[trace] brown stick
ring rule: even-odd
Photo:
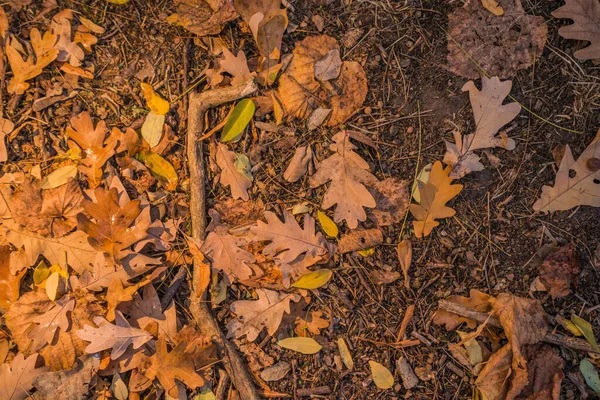
[[[500,321],[497,317],[493,316],[490,317],[488,313],[479,312],[465,306],[445,300],[439,300],[439,309],[441,309],[476,321],[482,323],[488,319],[487,325],[493,327],[502,328]],[[548,333],[543,340],[544,342],[569,348],[580,351],[596,353],[600,353],[600,351],[595,349],[586,341],[576,338],[564,336],[552,333]]]
[[[190,208],[192,227],[192,237],[199,240],[203,239],[206,225],[205,202],[205,175],[203,153],[203,143],[196,140],[204,129],[204,115],[209,108],[245,97],[254,92],[257,88],[253,80],[240,85],[198,93],[191,93],[189,99],[187,137],[187,153],[190,176]],[[245,400],[258,400],[259,398],[250,376],[242,359],[231,342],[227,340],[212,316],[206,302],[204,300],[204,294],[199,294],[195,286],[190,298],[190,311],[203,334],[212,338],[217,345],[222,351],[223,364],[241,398]],[[193,278],[194,286],[200,280],[197,268],[194,267]]]

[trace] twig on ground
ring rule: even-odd
[[[173,278],[169,287],[165,293],[161,300],[161,306],[164,311],[169,305],[177,292],[177,291],[187,276],[187,266],[181,266]]]
[[[256,91],[256,85],[252,80],[239,85],[197,93],[190,93],[189,100],[187,136],[187,153],[190,176],[190,209],[192,228],[192,237],[199,240],[203,240],[206,226],[205,201],[205,174],[203,154],[203,143],[196,140],[204,130],[204,116],[208,109],[216,106],[242,98]],[[195,286],[190,297],[190,311],[202,333],[212,339],[222,351],[222,362],[241,398],[245,400],[258,400],[259,398],[251,378],[241,357],[237,352],[233,344],[225,338],[204,300],[204,294],[200,295]],[[194,267],[192,282],[199,283],[199,271]]]

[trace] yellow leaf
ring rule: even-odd
[[[339,233],[339,229],[333,220],[327,216],[324,212],[318,210],[317,215],[318,219],[324,233],[328,236],[333,237],[337,237]]]
[[[577,327],[581,332],[586,339],[592,346],[594,349],[598,350],[598,346],[595,338],[591,324],[585,320],[574,314],[571,315],[571,320]]]
[[[451,185],[453,178],[448,177],[453,167],[448,167],[444,169],[441,162],[437,161],[433,166],[429,177],[429,181],[420,189],[421,204],[411,204],[409,209],[415,218],[413,222],[415,235],[418,237],[428,236],[434,228],[440,224],[435,219],[452,217],[456,211],[445,204],[462,190],[463,184]]]
[[[144,151],[139,153],[135,156],[140,162],[144,163],[153,175],[159,180],[165,183],[167,190],[172,191],[176,189],[178,181],[177,173],[171,163],[155,152],[149,151]]]
[[[46,286],[45,285],[44,281],[48,278],[50,274],[50,270],[42,260],[36,267],[34,270],[33,274],[33,278],[34,284],[39,286],[42,287],[42,283],[44,283],[44,287]]]
[[[128,3],[129,3],[130,0],[105,0],[109,3],[119,5],[124,5]]]
[[[45,287],[46,291],[47,294],[50,300],[54,301],[56,298],[59,283],[60,279],[60,276],[58,272],[54,272],[47,278]]]
[[[162,135],[164,124],[165,119],[165,115],[156,113],[151,111],[147,116],[141,129],[141,134],[143,138],[147,141],[151,148],[157,146],[160,142]]]
[[[316,289],[324,285],[329,281],[332,276],[333,272],[328,269],[321,269],[308,273],[300,277],[296,282],[290,286],[295,287],[302,289]]]
[[[48,175],[42,180],[41,185],[41,189],[51,189],[59,187],[67,183],[70,178],[75,178],[77,174],[77,165],[66,165],[55,170]]]
[[[349,370],[353,370],[354,365],[351,353],[344,339],[342,338],[338,338],[337,343],[341,358],[341,359],[344,364]]]
[[[147,104],[151,111],[155,113],[155,114],[164,115],[169,111],[170,107],[169,102],[164,99],[153,90],[152,86],[145,83],[141,83],[141,88],[144,96],[146,100]]]
[[[367,249],[359,250],[358,253],[359,254],[364,257],[367,257],[375,253],[375,248],[369,248]]]
[[[381,364],[374,361],[369,361],[371,371],[373,380],[376,386],[382,389],[388,389],[392,387],[394,383],[394,379],[392,374],[386,367]]]
[[[233,141],[239,138],[242,132],[244,131],[254,115],[255,111],[255,103],[250,99],[242,99],[235,107],[229,116],[221,133],[221,142],[226,142]]]
[[[422,169],[418,174],[414,183],[412,187],[412,196],[414,200],[418,203],[420,203],[420,188],[429,181],[429,176],[433,165],[434,164],[430,163],[426,165]]]
[[[500,16],[504,14],[504,10],[503,9],[496,1],[492,0],[481,0],[484,7],[485,8],[492,13],[497,16]]]
[[[313,339],[306,337],[292,337],[290,338],[286,338],[278,341],[277,344],[282,347],[291,350],[304,354],[314,354],[318,352],[322,349],[322,346]]]

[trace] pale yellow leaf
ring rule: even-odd
[[[388,389],[392,387],[394,383],[394,379],[392,374],[386,367],[381,364],[374,361],[369,361],[371,371],[373,380],[376,386],[382,389]]]
[[[308,337],[292,337],[290,338],[286,338],[278,341],[277,344],[282,347],[291,350],[304,354],[314,354],[318,352],[322,349],[322,346],[313,339]]]
[[[47,278],[46,283],[46,292],[50,300],[54,301],[56,299],[56,295],[58,290],[59,280],[60,282],[60,276],[58,272],[54,272]]]
[[[165,114],[158,114],[152,111],[147,115],[141,130],[142,137],[149,143],[150,147],[154,147],[158,145],[161,139],[164,125],[165,118]]]
[[[344,364],[349,370],[353,370],[354,366],[354,363],[349,349],[344,339],[342,338],[338,338],[337,343],[341,358],[341,359]]]
[[[59,187],[67,183],[70,178],[75,178],[77,174],[77,165],[66,165],[55,170],[48,175],[42,180],[41,187],[43,189],[51,189]]]

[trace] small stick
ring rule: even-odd
[[[181,266],[172,280],[170,287],[167,290],[161,300],[161,306],[164,311],[169,305],[177,292],[177,291],[187,276],[187,270],[186,266]]]
[[[329,386],[318,386],[320,387],[309,388],[299,389],[297,392],[297,397],[306,397],[314,395],[323,395],[330,394],[331,390]]]
[[[400,342],[402,339],[405,333],[409,323],[412,318],[414,314],[415,307],[414,305],[410,305],[407,309],[403,319],[397,335],[396,342]]]
[[[445,300],[439,300],[439,309],[447,311],[476,321],[482,323],[488,320],[487,325],[498,328],[502,328],[500,321],[497,317],[491,316],[487,313],[479,312],[465,306]],[[548,333],[542,340],[544,342],[561,346],[580,351],[596,353],[600,353],[597,349],[595,349],[586,341],[576,338],[568,337],[552,333]]]
[[[410,335],[414,337],[424,344],[429,347],[433,346],[432,345],[431,341],[426,338],[423,335],[416,331],[412,331]]]
[[[215,392],[215,396],[217,400],[222,400],[226,399],[227,394],[227,390],[229,387],[230,381],[230,377],[224,370],[220,369],[218,370],[219,374],[219,379]]]

